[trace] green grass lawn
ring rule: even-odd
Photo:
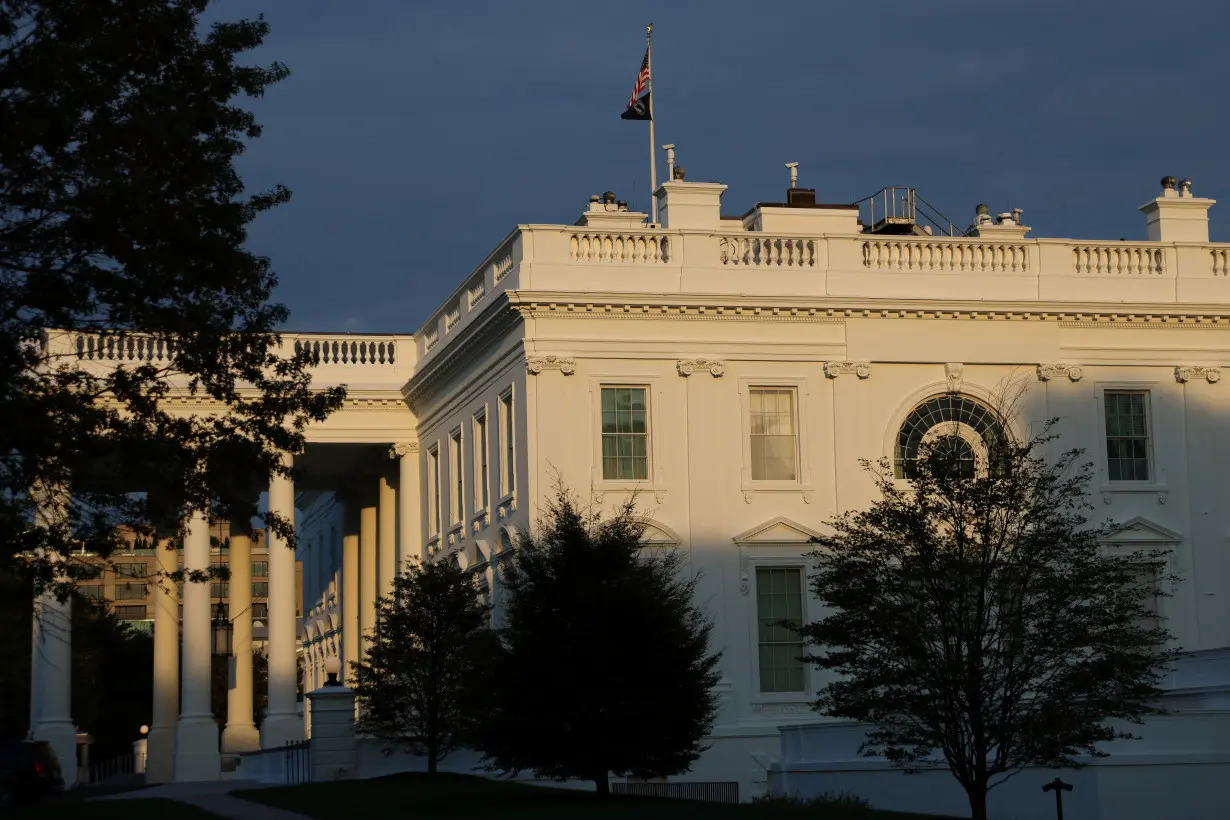
[[[25,807],[5,817],[5,820],[221,820],[218,816],[190,805],[163,799],[141,799],[97,801],[78,799],[72,792],[60,798],[47,800],[35,805]]]
[[[781,820],[923,820],[923,816],[861,809],[826,811],[814,808],[760,804],[711,804],[688,801],[615,796],[601,801],[593,793],[550,788],[462,775],[442,774],[431,780],[421,774],[405,774],[382,778],[241,791],[234,796],[325,820],[350,817],[374,809],[396,810],[397,816],[426,820],[450,818],[458,820],[496,818],[500,820],[574,820],[579,817],[595,820],[754,820],[774,818]]]

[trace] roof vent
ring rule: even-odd
[[[816,191],[812,188],[804,188],[792,187],[787,189],[787,205],[790,207],[803,207],[814,206],[816,203]]]

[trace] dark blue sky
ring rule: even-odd
[[[1230,241],[1230,157],[1227,153],[1230,7],[1226,0],[993,2],[886,0],[859,3],[708,0],[522,0],[349,0],[219,0],[210,18],[265,15],[273,33],[249,62],[283,61],[292,75],[251,106],[266,129],[240,162],[251,188],[283,183],[295,193],[290,203],[258,219],[249,246],[272,259],[282,281],[276,296],[291,307],[290,330],[412,332],[515,223],[572,223],[591,194],[610,189],[643,210],[648,201],[647,124],[619,120],[643,55],[645,23],[653,21],[656,142],[674,142],[690,179],[727,183],[723,212],[740,214],[758,200],[780,201],[788,178],[783,162],[800,161],[800,185],[817,188],[820,201],[852,202],[888,184],[908,185],[964,226],[980,201],[996,212],[1019,206],[1034,236],[1143,239],[1144,219],[1135,208],[1156,194],[1164,173],[1193,179],[1193,193],[1225,201],[1211,210],[1213,240]]]

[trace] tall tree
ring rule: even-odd
[[[945,763],[968,794],[973,819],[986,820],[987,792],[1027,766],[1077,767],[1076,754],[1103,756],[1098,743],[1135,736],[1114,724],[1165,712],[1156,705],[1160,683],[1175,652],[1164,648],[1170,633],[1150,620],[1146,601],[1164,593],[1164,580],[1141,571],[1164,561],[1164,551],[1113,552],[1102,543],[1115,527],[1091,525],[1084,515],[1091,467],[1075,449],[1047,459],[1055,436],[1050,423],[1033,438],[1017,438],[1005,422],[985,436],[976,459],[964,430],[955,426],[921,447],[908,487],[896,479],[888,462],[866,463],[881,496],[868,510],[841,514],[830,521],[831,533],[820,538],[812,590],[832,612],[801,630],[816,650],[809,660],[841,677],[824,687],[815,707],[825,714],[871,723],[863,753],[882,756],[908,770]]]
[[[507,590],[503,643],[507,650],[497,668],[498,687],[493,688],[494,714],[485,725],[482,747],[490,768],[507,772],[528,770],[543,778],[594,780],[599,794],[609,794],[608,774],[654,777],[682,774],[700,756],[715,717],[718,654],[708,652],[712,624],[693,603],[698,576],[686,576],[682,552],[642,549],[644,526],[632,498],[605,519],[598,509],[583,509],[568,491],[560,487],[533,534],[521,534],[505,565],[503,582]]]
[[[0,563],[38,550],[64,554],[70,544],[104,555],[114,547],[117,522],[149,534],[176,530],[186,511],[210,505],[256,515],[252,478],[283,471],[278,452],[299,450],[304,426],[339,407],[343,391],[312,392],[306,357],[283,357],[275,328],[287,318],[287,308],[269,300],[277,280],[268,261],[244,248],[248,225],[258,214],[288,200],[286,188],[246,194],[233,160],[262,131],[252,114],[233,102],[240,95],[256,97],[288,74],[283,65],[247,66],[236,60],[262,43],[269,29],[262,19],[220,23],[199,31],[209,0],[3,0],[0,14]],[[74,500],[65,520],[31,528],[32,489],[70,488]],[[177,393],[215,401],[224,411],[212,415],[175,413],[167,401]],[[45,584],[57,574],[53,560],[41,563],[39,577]],[[293,539],[289,523],[267,515],[270,527]]]
[[[498,646],[487,625],[489,607],[480,601],[473,576],[448,562],[414,564],[394,580],[393,592],[379,601],[373,641],[363,660],[353,664],[360,707],[359,727],[392,745],[406,745],[414,754],[426,757],[428,774],[436,774],[440,760],[472,739],[483,716],[483,705],[490,694],[487,671]]]

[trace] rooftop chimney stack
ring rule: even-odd
[[[1187,179],[1177,182],[1175,177],[1169,175],[1161,179],[1162,193],[1138,209],[1146,215],[1147,240],[1157,242],[1180,242],[1209,243],[1208,210],[1216,201],[1212,199],[1194,197],[1191,192],[1191,181]]]
[[[648,215],[642,212],[633,212],[629,210],[626,200],[617,199],[615,192],[607,191],[602,195],[592,195],[589,200],[587,209],[575,223],[579,226],[603,227],[619,230],[625,230],[642,227]]]

